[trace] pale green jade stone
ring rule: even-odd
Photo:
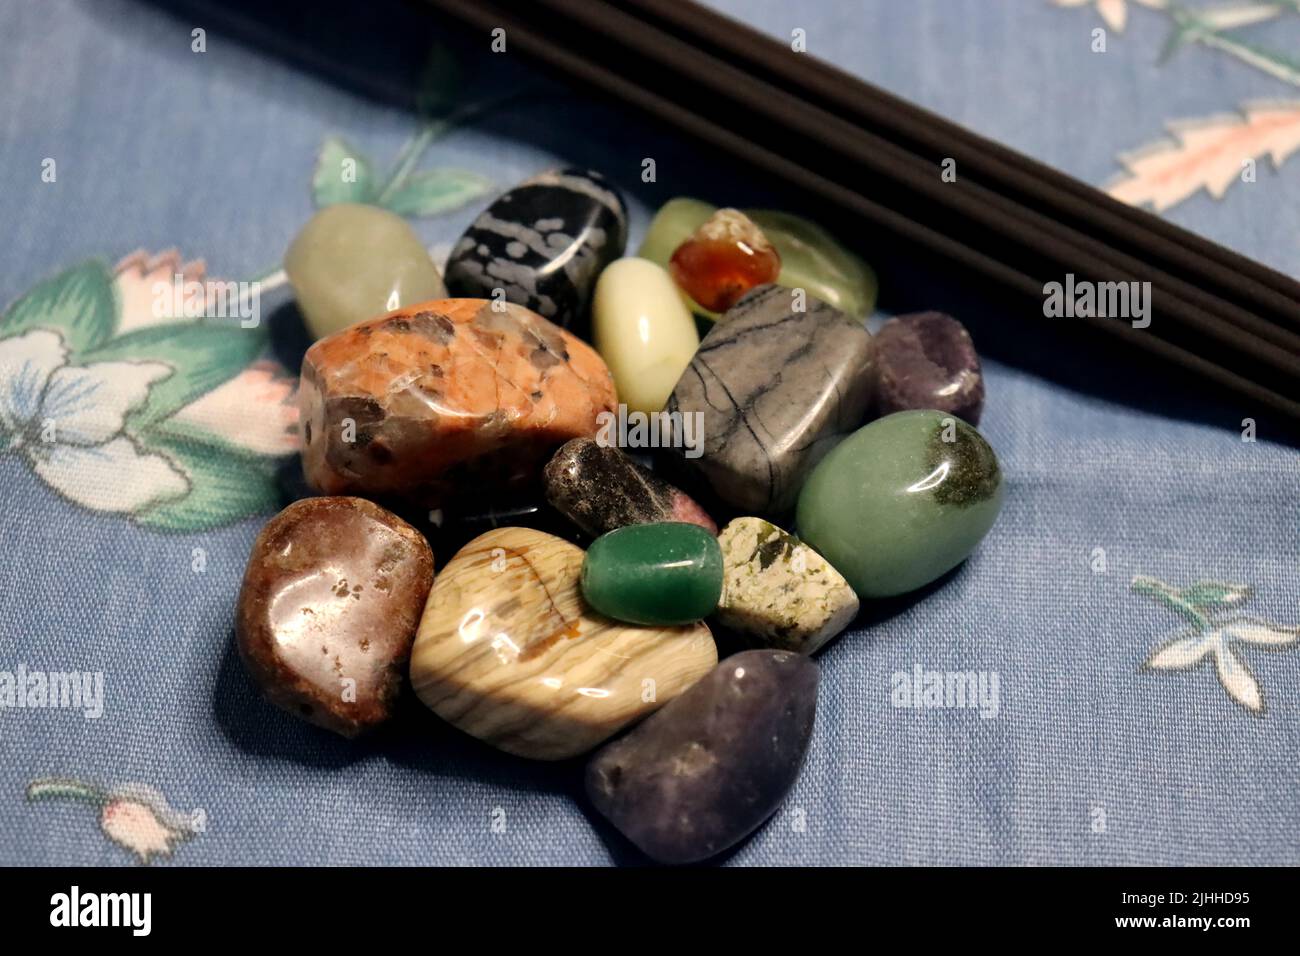
[[[656,212],[648,228],[639,250],[635,255],[657,262],[666,268],[674,250],[702,225],[718,209],[711,204],[688,197],[677,197],[669,200]]]
[[[961,563],[991,528],[1001,508],[1003,493],[1001,471],[993,450],[975,428],[947,413],[928,410],[899,412],[866,425],[840,443],[815,468],[802,488],[796,509],[799,536],[841,572],[861,599],[895,596],[926,585]]]
[[[746,212],[776,247],[782,259],[782,267],[777,283],[788,288],[803,288],[811,295],[854,317],[865,318],[874,310],[878,291],[878,281],[874,270],[864,261],[844,248],[823,227],[796,215],[774,210],[750,210]]]
[[[759,226],[781,255],[782,265],[777,284],[790,288],[803,288],[811,295],[855,317],[865,317],[874,310],[878,288],[876,274],[865,262],[845,249],[825,230],[811,221],[785,212],[770,210],[743,210]],[[668,201],[658,211],[652,220],[637,255],[666,267],[674,250],[717,210],[714,206],[696,199],[680,197]],[[689,306],[696,313],[716,320],[718,314],[705,311],[682,293]]]
[[[284,269],[294,289],[298,304],[313,339],[320,339],[356,323],[426,300],[445,298],[447,294],[441,276],[417,235],[401,216],[375,206],[343,203],[327,206],[312,217],[292,241],[284,261]]]

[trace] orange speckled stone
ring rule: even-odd
[[[300,394],[304,472],[309,483],[322,493],[394,496],[428,506],[441,505],[463,491],[478,496],[534,483],[551,452],[569,439],[596,433],[599,413],[615,409],[616,395],[609,370],[596,352],[579,339],[522,306],[479,299],[446,299],[424,302],[351,327],[317,342],[304,356]]]

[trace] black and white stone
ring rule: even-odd
[[[499,288],[506,300],[526,307],[572,331],[587,327],[589,306],[596,279],[605,266],[622,255],[627,237],[627,209],[618,191],[598,172],[568,168],[545,171],[506,192],[475,220],[451,251],[444,277],[450,296],[492,298]]]
[[[699,474],[721,500],[748,514],[777,515],[792,507],[807,473],[839,439],[861,425],[872,394],[873,341],[863,322],[797,290],[769,284],[754,289],[727,312],[708,333],[666,404],[669,413],[700,413],[699,427],[703,437],[703,454],[696,458],[681,457],[685,467]]]

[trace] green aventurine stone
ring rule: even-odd
[[[840,443],[816,466],[801,491],[797,507],[799,536],[833,565],[863,599],[896,595],[919,588],[944,574],[965,559],[992,526],[1000,510],[1003,494],[1001,472],[994,452],[976,429],[946,413],[928,410],[894,413],[865,426]]]
[[[877,277],[869,266],[842,246],[824,229],[810,221],[788,213],[770,210],[743,210],[759,226],[780,254],[783,263],[777,284],[790,288],[803,288],[811,295],[855,317],[865,317],[874,309],[877,293]],[[637,255],[666,267],[673,251],[717,210],[713,205],[695,199],[680,196],[665,203],[654,216]],[[717,319],[715,315],[690,302],[693,311]]]
[[[665,522],[622,527],[598,537],[588,548],[582,568],[581,585],[586,602],[599,613],[616,620],[645,625],[679,625],[699,620],[714,612],[721,595],[723,576],[723,557],[716,538],[699,525],[676,522]]]

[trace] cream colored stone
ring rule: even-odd
[[[424,611],[411,656],[411,682],[418,697],[437,714],[463,731],[505,751],[532,759],[558,760],[581,754],[685,691],[716,666],[717,652],[709,630],[702,622],[678,627],[630,626],[595,615],[584,604],[579,585],[584,551],[562,539],[530,529],[502,527],[480,536],[461,549],[437,576]]]
[[[859,600],[845,579],[823,557],[791,535],[771,523],[755,517],[744,517],[731,520],[718,537],[724,558],[723,594],[715,616],[722,625],[756,639],[761,645],[811,654],[841,631],[853,620],[859,609]]]
[[[600,274],[593,298],[593,342],[613,374],[620,399],[630,410],[650,414],[660,411],[700,344],[695,322],[670,275],[661,266],[646,259],[628,257],[615,261]]]
[[[447,297],[441,276],[421,241],[405,220],[391,212],[371,205],[340,203],[321,209],[303,227],[290,245],[283,263],[306,324],[314,339],[322,338],[351,325],[415,303]]]

